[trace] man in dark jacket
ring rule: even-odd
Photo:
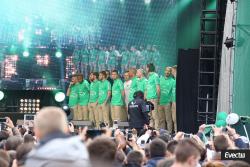
[[[159,138],[154,139],[152,142],[151,141],[149,148],[150,146],[150,158],[145,167],[156,167],[158,162],[161,160],[165,159],[166,155],[167,147],[166,143],[161,139]]]
[[[138,91],[134,93],[134,98],[128,105],[129,123],[130,128],[134,128],[136,129],[138,133],[142,130],[145,124],[149,124],[149,118],[147,110],[146,103],[144,99],[144,95],[142,91]]]

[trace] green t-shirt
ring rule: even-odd
[[[153,52],[152,51],[148,51],[147,53],[146,60],[147,58],[146,62],[147,60],[147,64],[152,63],[153,63]]]
[[[141,54],[143,58],[143,60],[142,58],[140,64],[145,65],[147,64],[147,58],[148,54],[147,50],[143,50],[142,52],[141,50]]]
[[[157,74],[154,72],[150,72],[149,75],[147,84],[146,88],[147,96],[146,95],[147,100],[153,99],[157,99],[158,97],[157,93],[157,89],[156,86],[159,85],[159,78],[158,74]]]
[[[115,51],[111,51],[113,52],[110,52],[109,57],[109,64],[115,65],[116,63],[116,56]]]
[[[108,92],[109,91],[111,91],[111,85],[109,81],[105,80],[104,81],[100,81],[99,84],[99,93],[98,104],[102,104],[107,100]]]
[[[99,82],[100,81],[96,80],[92,82],[91,81],[90,88],[90,96],[89,101],[90,103],[97,102],[99,94]]]
[[[137,62],[137,58],[136,55],[137,57],[136,52],[130,52],[130,56],[129,65],[132,66],[136,66]]]
[[[130,56],[129,58],[130,54],[129,51],[126,51],[122,52],[122,65],[127,65],[129,61]]]
[[[174,81],[175,80],[171,77],[167,77],[163,76],[160,79],[160,105],[165,105],[169,104],[172,100],[172,92]]]
[[[77,105],[78,103],[78,94],[79,86],[78,85],[80,84],[77,83],[75,84],[70,87],[69,102],[69,107],[73,107]]]
[[[129,102],[133,100],[134,99],[133,96],[134,94],[137,90],[137,78],[135,77],[131,79],[132,82],[131,83],[129,91]]]
[[[138,77],[137,82],[137,91],[140,91],[145,92],[146,89],[147,79],[144,77],[140,79]]]
[[[81,59],[81,61],[86,64],[88,63],[89,51],[86,49],[85,49],[81,50],[82,61]]]
[[[154,51],[153,53],[152,51],[152,56],[154,65],[159,66],[160,62],[161,62],[160,59],[161,57],[159,51]]]
[[[121,91],[125,90],[124,89],[124,86],[121,80],[122,79],[118,79],[114,80],[114,82],[112,88],[112,94],[111,105],[117,106],[121,106],[124,105],[124,99],[123,99]]]
[[[173,84],[172,95],[172,102],[176,102],[176,79],[172,79],[174,80]]]
[[[105,64],[105,58],[106,54],[105,51],[100,51],[99,54],[98,60],[99,64]]]
[[[97,61],[96,60],[98,54],[98,50],[96,49],[94,49],[90,51],[90,58],[89,62],[93,63]]]
[[[79,93],[78,91],[79,97],[79,104],[80,106],[84,106],[88,105],[89,99],[89,88],[90,90],[89,84],[87,80],[84,80],[81,84],[80,82],[78,86],[79,88]]]

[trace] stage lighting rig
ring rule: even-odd
[[[63,102],[64,101],[66,96],[65,95],[63,92],[58,92],[54,95],[56,96],[54,97],[56,102]]]
[[[24,57],[28,57],[29,56],[29,52],[28,51],[24,51],[23,54]]]
[[[40,99],[20,99],[19,105],[20,103],[19,108],[21,113],[35,113],[39,111],[40,109]]]
[[[0,91],[0,102],[4,97],[4,92],[2,91]]]

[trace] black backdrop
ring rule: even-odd
[[[176,89],[177,117],[177,125],[178,131],[182,131],[186,133],[196,133],[198,128],[197,119],[197,107],[198,85],[198,70],[199,50],[197,49],[189,49],[185,50],[181,48],[178,52],[178,59],[177,78]]]

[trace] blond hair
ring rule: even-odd
[[[66,115],[62,109],[58,107],[45,107],[41,109],[35,118],[35,128],[44,136],[55,131],[66,132],[67,126],[67,119]]]

